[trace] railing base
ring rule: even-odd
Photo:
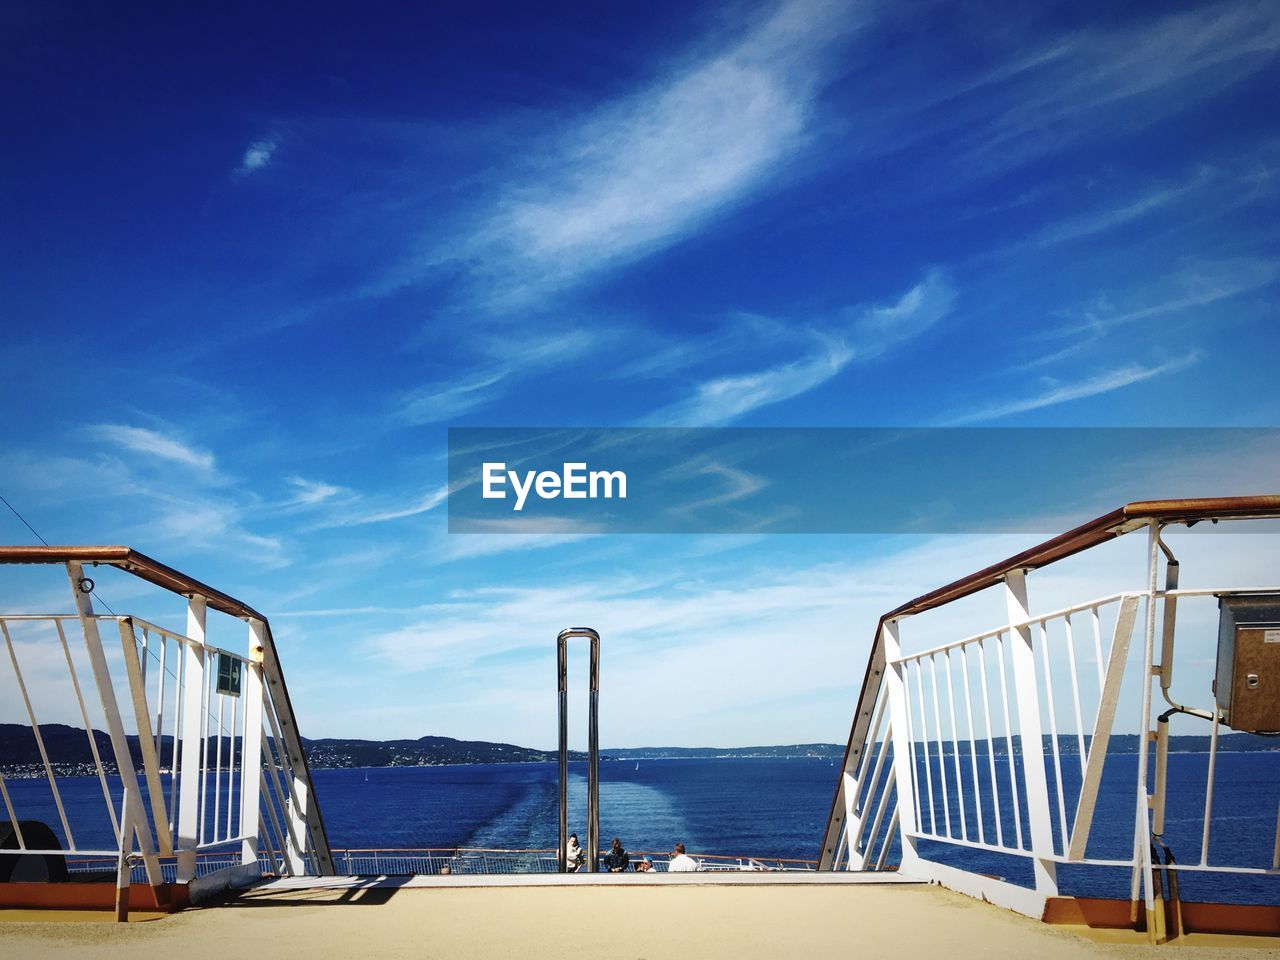
[[[63,883],[0,883],[0,909],[57,910],[103,911],[103,920],[115,918],[117,888],[115,882],[67,882]],[[132,883],[129,888],[128,904],[131,911],[170,913],[183,909],[190,905],[187,885],[165,883],[155,887],[142,883]]]
[[[1258,905],[1181,902],[1181,921],[1184,934],[1211,934],[1280,937],[1280,905]],[[1045,923],[1080,926],[1103,930],[1134,930],[1136,925],[1131,921],[1130,901],[1122,899],[1053,897],[1046,902],[1042,918]],[[1139,922],[1139,929],[1146,925]]]

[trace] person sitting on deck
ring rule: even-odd
[[[566,872],[578,872],[585,861],[585,854],[579,844],[577,833],[569,834],[565,856],[565,866]]]
[[[604,856],[604,864],[609,872],[622,872],[628,869],[629,863],[629,856],[623,848],[619,838],[615,837],[612,841],[610,851]]]
[[[672,857],[668,864],[667,872],[698,872],[701,868],[697,861],[686,855],[684,843],[676,843]]]
[[[653,864],[651,857],[645,855],[642,860],[638,861],[635,868],[636,872],[656,872],[656,869]]]

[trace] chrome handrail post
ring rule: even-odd
[[[573,627],[562,630],[557,639],[558,704],[559,712],[558,760],[559,768],[559,872],[567,872],[568,806],[568,712],[567,689],[567,641],[573,638],[584,638],[590,640],[588,763],[587,830],[586,864],[588,872],[597,872],[599,856],[599,767],[598,722],[599,660],[600,635],[595,629],[584,627]]]

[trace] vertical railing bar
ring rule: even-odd
[[[263,713],[267,718],[271,735],[269,744],[264,742],[264,746],[269,752],[268,760],[280,805],[287,832],[287,838],[301,859],[306,857],[306,844],[296,836],[290,809],[298,809],[300,805],[297,797],[293,791],[292,769],[288,764],[287,748],[283,739],[273,706],[268,698],[264,696]],[[289,776],[283,780],[287,787],[281,785],[282,771],[289,771]]]
[[[879,833],[891,792],[896,792],[896,782],[894,768],[890,765],[880,797],[871,829],[867,836],[865,847],[866,852],[870,853],[874,842]]]
[[[208,801],[208,771],[209,731],[213,685],[216,677],[216,662],[211,670],[207,663],[210,654],[206,651],[206,669],[204,674],[201,694],[200,715],[201,740],[200,747],[200,762],[198,774],[198,845],[203,845],[207,842],[206,831],[206,824]]]
[[[259,774],[260,802],[266,809],[271,830],[268,834],[268,844],[279,857],[272,867],[279,873],[288,873],[287,849],[284,832],[281,828],[268,780],[264,771],[260,767]]]
[[[1017,783],[1008,700],[1008,691],[1004,651],[1006,634],[1002,632],[997,635],[997,649],[1002,703],[1007,754],[1007,764],[1008,768],[1017,847],[1024,850],[1021,820],[1020,798]]]
[[[905,719],[905,736],[906,752],[909,757],[908,765],[910,772],[911,790],[915,814],[914,823],[919,827],[923,827],[923,820],[918,777],[914,732],[914,722],[909,704],[903,712]],[[902,692],[905,699],[909,691],[909,662],[904,660],[900,662],[903,672]],[[886,737],[895,737],[891,717]],[[886,673],[895,665],[886,663]]]
[[[965,695],[965,707],[970,750],[971,770],[974,792],[978,839],[980,843],[985,843],[983,815],[980,782],[976,758],[976,734],[974,724],[970,686],[970,672],[967,661],[967,645],[960,647],[961,666],[963,679],[962,687]]]
[[[179,735],[182,728],[182,716],[184,709],[184,698],[186,663],[182,642],[178,641],[178,659],[177,670],[175,674],[175,684],[171,757],[170,769],[171,773],[169,810],[170,814],[170,830],[172,835],[177,836],[177,825],[178,813],[177,802],[181,755],[179,748]]]
[[[984,638],[977,644],[982,697],[982,703],[986,738],[988,746],[988,762],[992,792],[997,845],[1004,846],[1001,808],[994,753],[993,730],[990,711],[987,669],[985,661],[985,646],[988,638]]]
[[[946,770],[940,710],[940,699],[938,691],[936,663],[935,657],[931,655],[929,659],[931,678],[931,686],[933,697],[933,709],[938,748],[939,778],[941,787],[944,813],[944,826],[948,837],[953,836],[949,805],[949,792],[946,780]]]
[[[930,833],[938,834],[936,821],[929,741],[923,684],[922,679],[923,665],[917,658],[915,662],[917,687],[921,719],[922,736],[921,741],[924,753],[926,781],[929,802],[930,822]]]
[[[885,710],[886,696],[883,684],[878,695],[871,724],[868,730],[868,737],[864,742],[863,753],[857,768],[855,786],[855,795],[852,799],[851,809],[860,810],[858,803],[859,796],[863,794],[863,783],[870,760],[870,755],[876,744]]]
[[[889,751],[887,737],[877,755],[877,759],[869,780],[865,794],[865,805],[870,805],[874,800],[876,788],[879,783],[885,759]],[[850,851],[861,852],[862,848],[860,842],[865,833],[866,817],[861,815],[858,819],[857,827],[849,842]]]
[[[20,849],[27,849],[21,829],[19,820],[15,812],[6,784],[4,776],[0,772],[0,795],[3,799],[9,819]]]
[[[1208,766],[1202,834],[1202,848],[1200,862],[1200,866],[1208,866],[1209,862],[1208,856],[1211,831],[1216,765],[1216,759],[1220,719],[1220,712],[1215,698],[1211,728],[1210,747]]]
[[[1078,674],[1073,636],[1073,627],[1070,612],[1065,616],[1064,625],[1067,649],[1070,668],[1070,677],[1073,696],[1074,715],[1077,731],[1079,762],[1083,781],[1087,761]]]
[[[1100,695],[1105,685],[1105,670],[1102,649],[1100,613],[1098,605],[1094,605],[1090,608],[1091,614],[1091,620],[1095,649],[1095,657]]]
[[[232,811],[233,805],[238,805],[239,799],[239,792],[234,789],[235,780],[233,774],[235,770],[236,744],[238,730],[242,727],[242,716],[244,705],[242,696],[240,704],[241,709],[233,709],[230,750],[231,756],[228,764],[226,821],[225,836],[232,837]],[[242,741],[240,756],[239,776],[243,777],[244,768],[243,745]]]
[[[147,682],[148,667],[148,661],[150,652],[149,643],[149,631],[145,624],[142,628],[141,651],[139,670],[142,686],[144,690]],[[147,721],[148,733],[150,733],[150,717],[146,717]],[[136,632],[134,635],[136,641]]]
[[[64,832],[67,839],[69,850],[74,850],[76,846],[40,729],[16,655],[6,622],[0,618],[0,631],[3,635],[19,689],[31,726]]]
[[[119,846],[121,830],[115,806],[111,799],[110,790],[104,766],[97,745],[91,721],[89,717],[62,623],[60,619],[55,618],[54,622],[68,667],[69,673],[95,765],[95,770],[101,786],[106,808]]]
[[[122,617],[117,620],[137,742],[141,757],[144,779],[147,785],[146,798],[151,809],[151,820],[160,855],[169,857],[173,852],[173,839],[167,830],[168,818],[164,803],[163,787],[159,773],[159,761],[152,736],[150,709],[147,699],[146,682],[142,669],[146,656],[145,652],[140,655],[137,626],[131,618]],[[140,811],[136,810],[130,816],[135,832],[149,827],[145,810]],[[140,788],[132,802],[141,807],[144,797]]]
[[[215,753],[213,818],[212,835],[215,841],[218,839],[218,827],[221,820],[221,802],[223,737],[225,732],[224,715],[226,696],[218,693],[217,698],[217,743]]]
[[[155,728],[155,749],[161,765],[163,765],[163,720],[166,701],[166,673],[167,651],[170,639],[162,633],[160,639],[161,650],[159,660],[157,702],[157,712]]]
[[[283,859],[282,847],[273,846],[273,835],[268,825],[263,819],[260,807],[258,815],[258,839],[260,844],[265,843],[267,856],[271,864],[272,873],[280,873]],[[266,783],[260,772],[260,797],[266,797]],[[271,816],[274,823],[274,816],[272,812]],[[258,854],[261,860],[261,849]]]
[[[879,854],[877,858],[876,865],[876,870],[883,870],[885,865],[888,850],[893,838],[897,832],[900,818],[900,811],[895,803],[893,814],[888,828],[885,833]]]
[[[1065,813],[1065,801],[1056,718],[1054,687],[1050,663],[1048,630],[1046,622],[1040,621],[1039,626],[1042,658],[1046,687],[1046,702],[1055,774],[1055,782],[1059,816],[1061,849],[1064,855],[1069,841],[1067,823]]]
[[[956,790],[960,819],[962,839],[968,840],[967,821],[958,743],[958,726],[956,717],[954,689],[951,671],[951,652],[949,648],[944,654],[944,660],[950,722],[953,747],[953,765],[956,778]]]

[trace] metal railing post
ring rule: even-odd
[[[881,635],[885,667],[883,676],[888,698],[889,726],[886,737],[892,741],[893,753],[893,765],[897,802],[894,816],[898,825],[901,850],[900,871],[906,875],[919,876],[924,863],[918,855],[916,834],[920,828],[916,818],[913,769],[914,755],[908,718],[908,706],[905,667],[901,660],[898,620],[884,620]]]
[[[76,609],[84,634],[88,656],[103,710],[121,782],[126,792],[124,801],[129,804],[128,811],[143,857],[149,884],[154,887],[164,882],[152,835],[141,800],[141,794],[134,763],[121,717],[89,591],[85,589],[86,580],[80,563],[71,560],[66,566]],[[122,849],[126,845],[128,830],[126,823],[121,821],[119,842]]]
[[[1010,652],[1022,755],[1025,792],[1030,830],[1033,869],[1036,892],[1046,897],[1057,895],[1056,870],[1047,780],[1038,688],[1024,570],[1010,570],[1005,577],[1005,593],[1010,625]]]
[[[196,851],[199,841],[200,794],[202,775],[201,763],[204,734],[203,720],[206,658],[205,650],[207,605],[204,597],[192,594],[188,599],[186,636],[193,642],[182,645],[181,733],[177,824],[177,883],[189,883],[196,878]]]
[[[249,619],[249,662],[245,670],[243,695],[245,704],[244,728],[242,741],[241,764],[240,831],[242,838],[241,864],[249,864],[258,861],[258,836],[260,813],[261,786],[263,778],[263,700],[262,657],[264,626],[261,621]]]
[[[1155,661],[1155,607],[1160,555],[1160,523],[1152,519],[1148,523],[1149,537],[1148,542],[1145,640],[1142,664],[1142,689],[1134,835],[1134,868],[1131,887],[1131,919],[1137,920],[1138,898],[1141,891],[1145,913],[1148,937],[1154,941],[1156,934],[1155,903],[1151,849],[1151,826],[1150,822],[1151,800],[1148,790],[1149,747],[1152,735],[1151,724],[1152,679],[1162,673]]]
[[[559,774],[559,872],[567,872],[566,862],[568,831],[568,713],[567,690],[567,640],[574,638],[587,638],[590,642],[588,760],[587,823],[586,867],[588,872],[597,872],[599,856],[599,781],[598,712],[600,636],[596,630],[584,626],[562,630],[557,639],[558,708],[559,722],[558,752]]]

